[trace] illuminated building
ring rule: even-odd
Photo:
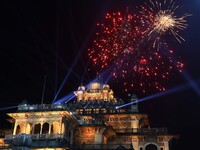
[[[166,128],[151,128],[149,122],[147,114],[139,113],[137,101],[137,97],[134,95],[130,95],[130,101],[135,103],[126,107],[116,107],[124,104],[124,100],[119,100],[114,97],[114,93],[108,84],[102,84],[98,82],[92,82],[87,88],[83,86],[78,87],[78,90],[74,92],[76,98],[65,104],[50,104],[36,105],[20,104],[16,113],[7,113],[13,119],[9,119],[13,124],[12,134],[5,135],[4,142],[4,147],[9,148],[13,148],[15,145],[20,146],[24,144],[15,144],[18,138],[19,140],[19,135],[23,135],[22,140],[27,137],[27,141],[29,144],[30,149],[85,149],[123,149],[146,150],[170,150],[169,142],[176,136],[172,135],[169,135]]]

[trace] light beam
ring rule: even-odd
[[[69,94],[60,99],[55,102],[55,98],[52,103],[57,104],[65,102],[66,103],[75,97],[74,93],[73,92]],[[98,76],[103,76],[101,77],[106,76],[108,76],[106,75],[110,72],[110,68],[107,69]],[[90,84],[90,83],[94,82],[98,80],[98,77],[96,77],[96,78],[91,81],[91,82],[86,85],[87,88]],[[110,76],[107,77],[110,79]]]
[[[187,89],[189,86],[188,84],[183,84],[185,85],[181,85],[174,88],[168,90],[164,92],[159,93],[152,95],[151,95],[147,97],[145,97],[136,101],[121,105],[116,107],[116,109],[117,109],[128,106],[132,104],[137,103],[148,100],[159,97],[171,94],[177,92]]]
[[[11,107],[6,107],[0,108],[0,112],[1,111],[9,109],[17,108],[19,106],[9,106]]]
[[[197,82],[194,81],[191,77],[186,71],[185,69],[182,74],[183,74],[184,77],[188,82],[193,89],[198,95],[199,97],[200,95],[200,88],[197,83]]]

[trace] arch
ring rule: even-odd
[[[48,134],[49,132],[49,123],[45,122],[42,127],[42,134]]]
[[[39,123],[35,124],[34,130],[34,134],[40,134],[41,126],[41,125],[42,124]]]
[[[75,135],[74,133],[75,137],[80,137],[80,132],[81,134],[80,129],[76,129],[75,131]]]
[[[150,126],[147,118],[142,118],[139,120],[139,124],[140,128],[149,128]]]
[[[18,124],[16,130],[16,134],[18,134],[25,133],[26,127],[24,123],[20,123],[22,124]]]
[[[16,134],[20,134],[20,125],[18,123],[16,130]]]
[[[146,144],[145,145],[145,150],[158,150],[159,149],[157,144],[155,143],[148,143]]]

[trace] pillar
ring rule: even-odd
[[[137,141],[132,141],[132,145],[135,150],[139,150],[139,142]]]
[[[34,134],[35,127],[35,123],[33,123],[32,128],[32,134]]]
[[[59,123],[59,134],[60,134],[62,130],[61,131],[62,125],[62,118],[61,116]]]
[[[99,128],[98,127],[95,133],[95,144],[101,144],[102,142],[102,137],[103,139],[102,134],[103,133],[101,133]]]
[[[49,123],[49,130],[48,134],[51,134],[51,129],[52,123]]]
[[[164,142],[164,150],[169,150],[169,143],[168,142]]]
[[[41,125],[40,134],[42,134],[43,124],[43,122]]]
[[[25,122],[25,127],[24,131],[25,129],[24,133],[26,133],[27,127],[27,122]]]
[[[70,143],[72,146],[73,142],[73,134],[74,134],[72,129],[71,131],[70,129]]]
[[[15,123],[13,133],[14,136],[16,133],[17,125],[16,121]]]
[[[137,128],[139,128],[139,122],[137,118],[133,117],[131,117],[131,128],[133,128],[133,132],[137,132]]]

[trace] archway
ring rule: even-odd
[[[24,123],[20,123],[22,124],[18,124],[16,130],[16,134],[26,133],[25,132],[26,127]]]
[[[20,125],[17,125],[16,132],[16,134],[20,134]]]
[[[153,144],[150,144],[146,146],[145,150],[158,150],[157,146]]]
[[[59,123],[57,122],[53,122],[53,127],[52,125],[53,129],[53,134],[55,134],[59,133],[59,129],[60,131],[59,127]]]
[[[150,128],[149,123],[147,118],[142,118],[139,120],[139,124],[140,128],[149,128],[149,126]]]
[[[39,123],[37,124],[35,124],[34,130],[34,134],[40,134],[41,126],[41,124]]]
[[[43,125],[42,130],[42,134],[48,134],[49,132],[49,123],[45,122]]]

